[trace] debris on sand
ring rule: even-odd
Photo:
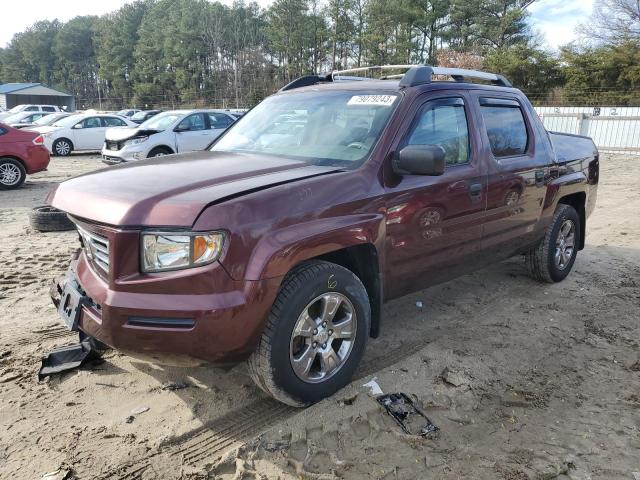
[[[440,376],[444,382],[455,387],[466,386],[471,386],[471,378],[464,372],[451,369],[447,366],[442,372]]]
[[[66,480],[72,478],[72,470],[64,468],[60,468],[56,470],[45,474],[41,478],[41,480]]]
[[[78,368],[89,362],[100,359],[99,354],[92,347],[89,341],[83,341],[75,345],[61,347],[54,350],[42,358],[41,368],[38,374],[39,382],[47,377],[56,374],[60,374]]]
[[[383,406],[388,414],[398,423],[405,433],[411,435],[426,436],[439,430],[439,428],[430,421],[423,412],[418,409],[407,395],[403,393],[394,393],[381,396],[377,398],[378,403]]]
[[[369,395],[373,397],[376,397],[383,394],[384,393],[377,382],[377,378],[374,377],[373,379],[366,383],[362,385],[364,387],[369,389]]]
[[[184,389],[188,387],[190,385],[183,381],[176,381],[174,382],[167,382],[162,385],[161,389],[164,390],[172,391]]]
[[[357,398],[358,397],[358,393],[356,392],[352,394],[344,397],[339,400],[338,401],[339,406],[343,407],[344,406],[349,406],[353,404]]]

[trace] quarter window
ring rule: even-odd
[[[509,156],[522,155],[526,152],[528,143],[528,134],[523,114],[517,102],[513,101],[497,99],[481,99],[481,110],[491,149],[496,158]]]
[[[469,139],[467,121],[463,100],[456,98],[439,100],[428,102],[421,112],[407,142],[408,145],[434,145],[441,146],[445,151],[445,160],[447,165],[455,165],[469,163]]]

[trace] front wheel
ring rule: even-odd
[[[570,272],[575,261],[580,243],[580,218],[575,209],[570,205],[560,204],[556,209],[552,223],[548,228],[544,238],[537,246],[526,253],[525,258],[530,275],[535,279],[549,283],[559,282],[565,279]]]
[[[301,264],[288,274],[274,303],[259,345],[248,361],[249,371],[254,381],[261,389],[281,402],[294,406],[306,406],[333,394],[349,382],[363,355],[370,326],[370,305],[366,290],[359,278],[348,269],[332,263],[321,261],[311,261]]]

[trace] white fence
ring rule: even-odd
[[[635,154],[640,154],[640,107],[536,107],[536,111],[542,120],[547,130],[559,132],[583,135],[591,137],[601,152],[611,152]]]

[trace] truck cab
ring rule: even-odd
[[[124,352],[159,363],[189,362],[227,364],[246,360],[253,380],[266,392],[289,405],[304,406],[324,398],[348,383],[363,354],[368,337],[381,335],[381,305],[386,301],[440,283],[507,258],[521,254],[531,275],[542,282],[559,282],[568,275],[584,242],[587,219],[596,202],[599,155],[591,139],[546,132],[526,96],[498,74],[423,66],[386,66],[298,78],[240,118],[213,143],[209,150],[120,165],[63,182],[49,195],[50,204],[68,213],[78,227],[81,247],[53,297],[67,326]],[[377,79],[352,76],[400,69],[406,72]]]

